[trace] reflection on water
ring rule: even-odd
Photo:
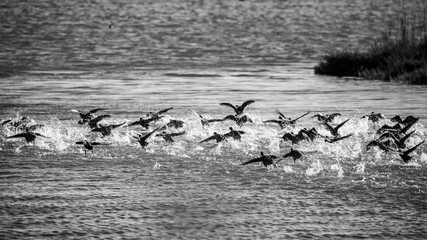
[[[37,138],[35,144],[26,144],[23,139],[6,139],[17,132],[4,125],[0,134],[0,236],[7,238],[197,238],[357,238],[421,238],[425,236],[427,152],[425,144],[415,151],[413,161],[405,165],[396,152],[385,153],[376,148],[366,151],[366,145],[375,135],[376,129],[396,114],[422,117],[411,130],[416,130],[405,144],[413,146],[426,138],[427,110],[427,88],[418,86],[405,86],[383,82],[339,79],[313,75],[313,66],[325,51],[346,46],[363,48],[367,43],[394,24],[401,7],[400,1],[367,2],[363,1],[202,1],[51,1],[34,2],[3,1],[0,5],[1,23],[0,68],[0,119],[6,119],[17,115],[28,116],[45,125],[38,131],[48,138]],[[148,112],[174,107],[156,126],[166,124],[172,117],[184,120],[186,134],[176,138],[172,145],[159,138],[152,139],[147,149],[143,150],[132,136],[141,132],[141,127],[120,127],[109,137],[102,138],[88,128],[77,124],[78,115],[70,109],[87,110],[99,107],[107,108],[99,114],[111,114],[103,123],[133,122]],[[323,134],[328,134],[327,129],[310,116],[317,112],[344,114],[334,124],[351,119],[342,129],[342,134],[354,134],[351,138],[331,145],[322,139],[295,145],[307,155],[295,163],[289,159],[280,162],[277,168],[265,169],[257,164],[244,166],[239,164],[259,155],[259,150],[282,157],[292,145],[279,139],[286,132],[314,126]],[[221,118],[232,113],[230,108],[218,105],[222,102],[240,104],[249,98],[257,101],[246,109],[254,122],[241,128],[245,133],[241,141],[197,143],[215,132],[223,133],[238,126],[229,121],[202,128],[198,118],[190,109],[210,118]],[[276,108],[292,119],[311,110],[296,126],[282,130],[274,124],[263,124],[263,120],[277,118]],[[83,148],[75,143],[85,138],[106,143],[85,155]],[[373,111],[387,116],[376,125],[360,117]]]

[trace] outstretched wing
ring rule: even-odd
[[[36,135],[41,137],[48,138],[48,137],[43,135],[39,133],[33,133]]]
[[[275,112],[279,114],[282,118],[287,119],[289,119],[277,109],[275,109]]]
[[[255,102],[254,100],[248,100],[244,102],[241,106],[242,110],[243,110],[249,105]]]
[[[114,125],[110,125],[111,128],[113,129],[121,126],[125,124],[127,122],[125,122],[118,124]]]
[[[13,120],[9,119],[4,121],[0,124],[3,126],[8,123],[12,121]]]
[[[77,144],[84,144],[84,141],[79,141],[77,142],[75,143]]]
[[[349,121],[351,119],[348,119],[346,120],[335,127],[337,130],[342,127],[345,123]]]
[[[231,107],[234,111],[236,111],[236,107],[230,103],[220,103],[220,105],[225,106]]]
[[[203,143],[211,140],[215,140],[216,139],[215,136],[211,136],[207,138],[199,142],[199,143]]]
[[[166,109],[159,111],[158,111],[156,115],[160,115],[167,112],[168,111],[174,108],[172,107]]]
[[[198,114],[198,113],[191,109],[188,109],[191,111],[200,118],[203,119],[204,119],[202,115]]]
[[[241,164],[241,165],[245,165],[258,162],[262,162],[262,158],[260,157],[256,158],[255,158]]]
[[[304,114],[299,117],[298,117],[291,121],[293,121],[294,122],[303,117],[309,114],[310,112],[309,110],[308,112]]]
[[[425,140],[423,140],[423,141],[411,148],[403,152],[404,155],[407,155],[414,151],[414,150],[425,142]]]
[[[109,145],[112,143],[105,143],[95,142],[91,142],[92,145]]]
[[[88,113],[92,113],[91,114],[101,110],[106,110],[106,108],[95,108],[97,109],[93,109],[89,111],[88,112]]]
[[[9,139],[10,138],[14,138],[25,137],[26,135],[26,133],[22,133],[18,134],[6,137]]]
[[[171,136],[178,136],[183,135],[187,132],[183,131],[181,132],[168,134]]]
[[[149,133],[139,139],[143,139],[147,140],[149,138],[155,133],[159,130],[165,126],[162,126],[158,127]]]

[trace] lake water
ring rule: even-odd
[[[427,136],[427,87],[384,82],[343,79],[314,75],[313,69],[323,54],[336,49],[355,48],[363,50],[380,34],[398,30],[398,20],[403,8],[423,9],[423,1],[415,1],[402,6],[401,1],[278,1],[205,1],[201,0],[169,1],[55,1],[1,1],[0,6],[0,76],[0,119],[28,116],[44,126],[36,131],[48,138],[38,137],[33,145],[20,138],[6,139],[18,132],[6,124],[0,133],[0,239],[232,239],[349,238],[422,239],[427,235],[427,150],[426,143],[412,153],[413,160],[405,164],[395,152],[385,153],[376,148],[366,151],[366,144],[375,137],[375,131],[397,114],[402,116],[413,115],[421,119],[410,129],[415,131],[405,143],[412,148]],[[77,123],[79,115],[71,110],[107,109],[96,113],[112,115],[101,122],[107,124],[136,121],[150,111],[158,111],[173,106],[152,128],[163,125],[174,119],[186,121],[181,131],[187,132],[170,144],[158,137],[152,138],[144,150],[132,136],[141,132],[141,127],[118,127],[111,136],[104,137]],[[350,138],[334,143],[327,143],[322,138],[293,145],[307,155],[295,162],[288,158],[267,169],[259,164],[239,165],[258,156],[261,151],[281,157],[290,150],[291,144],[280,139],[285,132],[295,132],[304,127],[315,127],[323,135],[330,134],[312,115],[319,113],[342,113],[333,124],[350,119],[340,130],[341,135],[354,134]],[[245,111],[254,121],[240,127],[245,133],[240,141],[198,143],[215,132],[226,133],[229,127],[240,128],[231,121],[218,122],[204,128],[192,110],[208,118],[222,118],[234,112],[231,108],[218,104],[224,102],[240,104],[249,99],[256,100]],[[309,111],[295,126],[282,129],[277,125],[262,123],[269,119],[277,119],[276,108],[288,117],[295,118]],[[85,154],[83,147],[74,143],[85,139],[106,143]],[[387,118],[375,124],[361,117],[373,111],[383,113]]]

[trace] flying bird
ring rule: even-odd
[[[10,136],[7,137],[7,139],[14,138],[18,138],[23,137],[27,142],[28,143],[33,142],[38,136],[42,137],[47,138],[47,137],[39,133],[34,132],[30,131],[27,127],[26,132],[25,132]]]
[[[154,136],[153,134],[157,132],[159,130],[163,128],[164,128],[164,126],[160,126],[153,130],[149,133],[144,135],[140,134],[136,135],[138,136],[132,136],[136,139],[137,139],[143,149],[149,144],[148,140],[153,136]]]
[[[270,165],[277,167],[275,163],[274,164],[274,160],[278,158],[277,156],[273,155],[264,155],[264,154],[261,150],[260,155],[260,157],[252,159],[248,161],[241,164],[241,165],[245,165],[253,163],[261,162],[266,168]]]
[[[93,146],[100,145],[109,145],[109,143],[101,143],[92,141],[84,140],[83,141],[79,141],[75,143],[78,144],[83,145],[83,146],[85,149],[85,156],[87,152],[86,150],[88,150],[92,151],[93,154]]]
[[[227,139],[226,138],[223,134],[218,134],[217,132],[213,132],[215,133],[211,136],[199,142],[199,143],[203,143],[208,141],[215,140],[217,144],[218,143],[222,141]]]
[[[245,101],[242,105],[238,106],[240,105],[234,105],[230,103],[220,103],[220,105],[225,106],[231,107],[234,111],[235,111],[236,115],[241,115],[247,106],[255,102],[254,100],[247,100],[249,101]]]

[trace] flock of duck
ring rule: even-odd
[[[174,142],[174,137],[185,135],[186,131],[178,131],[184,127],[185,121],[178,119],[170,119],[168,123],[160,126],[154,124],[163,118],[165,113],[174,108],[171,107],[157,112],[149,112],[138,120],[131,122],[124,122],[117,124],[101,124],[101,121],[112,116],[107,114],[101,115],[94,115],[99,112],[108,109],[102,108],[97,108],[86,112],[74,109],[70,110],[79,114],[78,125],[88,125],[91,132],[98,133],[103,137],[111,135],[115,129],[124,126],[140,126],[143,131],[132,135],[144,149],[150,143],[149,139],[156,137],[161,137],[167,142]],[[312,142],[317,138],[325,139],[324,141],[332,144],[352,137],[353,134],[341,135],[340,130],[350,119],[334,124],[337,117],[342,115],[338,113],[324,114],[318,113],[312,116],[327,130],[328,134],[320,134],[315,127],[300,129],[297,133],[286,131],[281,140],[291,142],[291,149],[281,157],[260,152],[260,156],[242,163],[242,165],[254,163],[262,163],[266,168],[270,165],[276,166],[277,163],[287,158],[292,158],[294,162],[306,154],[302,151],[293,148],[302,141]],[[376,130],[376,138],[371,140],[366,146],[367,152],[375,146],[385,152],[397,152],[406,164],[413,157],[409,155],[425,142],[424,140],[409,148],[405,143],[416,130],[408,132],[420,118],[409,116],[402,118],[397,115],[390,119],[395,125],[384,124]],[[1,120],[2,127],[19,133],[5,137],[6,139],[17,138],[23,138],[29,143],[33,143],[38,137],[49,138],[35,131],[45,126],[42,124],[38,124],[31,118],[25,116]],[[249,100],[240,105],[235,105],[228,103],[219,104],[233,109],[234,113],[218,119],[206,118],[196,112],[191,110],[198,118],[202,127],[207,129],[212,123],[228,121],[232,121],[241,128],[245,124],[254,122],[244,111],[249,105],[256,102],[253,100]],[[240,141],[245,131],[232,129],[234,128],[229,126],[229,131],[225,133],[216,132],[199,142],[200,144],[212,141],[218,143],[229,140]],[[263,124],[275,124],[282,129],[289,127],[295,127],[297,121],[310,113],[308,112],[294,119],[288,118],[277,109],[278,119],[263,120]],[[74,143],[84,147],[85,155],[88,150],[93,151],[95,145],[106,145],[110,144],[85,139]],[[376,124],[386,117],[382,114],[373,112],[360,118],[366,118]]]

